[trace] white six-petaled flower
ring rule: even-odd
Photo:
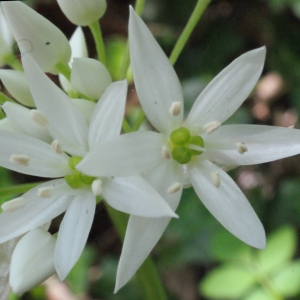
[[[28,83],[32,93],[37,109],[30,111],[30,116],[33,121],[44,130],[47,128],[46,139],[36,137],[37,133],[30,135],[23,132],[0,130],[0,166],[22,173],[36,176],[56,179],[37,186],[9,205],[0,216],[0,243],[4,242],[29,231],[51,220],[61,213],[66,212],[60,227],[54,253],[54,260],[55,268],[61,280],[65,278],[79,257],[85,245],[93,220],[96,203],[96,196],[101,196],[113,207],[125,213],[147,217],[177,216],[155,189],[144,179],[140,176],[123,177],[92,177],[79,172],[76,168],[76,164],[92,149],[119,135],[122,123],[127,93],[127,81],[113,82],[106,90],[98,102],[88,123],[81,112],[76,106],[42,71],[29,55],[23,55],[23,64]],[[7,105],[8,110],[20,109]],[[24,119],[24,127],[28,122],[28,116]],[[20,117],[26,114],[20,113]]]
[[[221,72],[204,90],[196,100],[185,122],[183,122],[183,97],[179,81],[168,59],[142,20],[141,20],[131,8],[129,26],[129,39],[132,70],[139,99],[149,121],[159,132],[140,132],[124,135],[112,140],[103,147],[93,149],[78,166],[79,170],[93,176],[113,176],[141,174],[153,185],[175,211],[180,200],[182,189],[186,182],[190,182],[204,205],[227,230],[246,243],[257,248],[264,248],[266,240],[263,226],[243,193],[222,167],[262,163],[286,157],[300,153],[300,130],[276,127],[249,125],[235,125],[221,126],[239,107],[248,96],[258,80],[263,68],[266,51],[264,47],[249,52],[239,57]],[[131,278],[150,252],[161,236],[169,221],[168,217],[156,219],[131,216],[128,225],[124,245],[119,264],[115,292],[119,289]]]

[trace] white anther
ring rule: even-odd
[[[15,211],[25,206],[25,202],[23,197],[19,197],[11,200],[4,203],[3,203],[1,207],[4,212],[10,212]]]
[[[162,147],[162,151],[161,153],[163,158],[168,159],[172,158],[171,157],[171,154],[168,148],[169,147],[164,146]]]
[[[38,189],[38,197],[46,198],[50,198],[52,195],[53,187],[42,187]]]
[[[171,115],[176,116],[180,114],[181,110],[181,103],[182,102],[176,101],[172,103],[170,108],[169,111]]]
[[[211,178],[214,185],[214,186],[218,188],[220,185],[220,177],[218,172],[211,172]]]
[[[21,154],[14,154],[10,156],[10,162],[23,166],[28,166],[30,159],[31,158],[27,155]]]
[[[55,139],[51,144],[51,148],[56,152],[54,153],[61,154],[63,153],[61,145],[59,141],[60,140]]]
[[[243,143],[238,142],[237,144],[236,142],[236,146],[237,148],[239,153],[242,154],[243,154],[248,151],[248,150],[247,146]]]
[[[100,196],[102,194],[103,190],[102,185],[102,180],[100,179],[96,179],[98,180],[94,180],[91,187],[94,195],[96,196]]]
[[[48,125],[49,122],[45,115],[40,111],[38,110],[32,109],[30,112],[30,118],[38,125],[44,128]]]
[[[296,125],[292,125],[287,127],[293,129],[295,126]]]
[[[210,134],[219,128],[221,124],[220,122],[216,120],[217,121],[210,122],[208,123],[203,127],[206,132],[206,133]]]
[[[168,188],[167,192],[170,194],[172,194],[178,192],[181,188],[181,184],[178,182],[177,182],[173,184]]]

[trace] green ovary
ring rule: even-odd
[[[191,161],[191,160],[193,156],[197,156],[203,153],[203,151],[191,149],[193,145],[194,146],[197,146],[203,148],[204,146],[204,142],[201,136],[191,136],[191,135],[188,129],[184,127],[180,127],[172,132],[170,135],[170,145],[172,157],[174,160],[181,164],[185,164]]]
[[[69,166],[72,171],[72,173],[64,176],[66,182],[71,188],[76,189],[77,189],[83,186],[84,185],[90,186],[93,182],[95,179],[95,177],[92,177],[79,172],[75,167],[82,159],[81,157],[77,156],[72,156],[74,157],[70,157],[68,162]]]

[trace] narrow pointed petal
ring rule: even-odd
[[[76,106],[80,111],[84,117],[85,120],[87,124],[90,124],[91,119],[96,106],[96,103],[92,102],[93,101],[88,101],[84,99],[72,99],[72,100]]]
[[[204,205],[219,222],[230,232],[245,243],[257,248],[261,249],[265,248],[266,239],[264,229],[256,214],[248,201],[240,189],[227,173],[215,165],[207,161],[198,161],[188,166],[189,173],[192,184],[198,196]],[[218,175],[220,182],[219,188],[215,186],[211,177],[212,173]]]
[[[77,196],[72,201],[64,217],[60,227],[57,239],[57,244],[55,250],[55,267],[61,281],[64,280],[81,255],[87,240],[93,220],[94,216],[96,203],[94,195],[89,190],[83,195]]]
[[[49,144],[39,140],[20,133],[6,131],[1,129],[0,134],[1,143],[0,146],[0,164],[1,166],[21,173],[30,175],[50,178],[63,176],[69,173],[70,169],[68,166],[68,156],[64,154],[59,154],[55,153]],[[18,163],[12,160],[12,155],[25,155],[28,160],[27,164]]]
[[[152,217],[156,218],[165,216],[176,217],[176,215],[166,202],[154,188],[144,179],[140,176],[132,176],[128,177],[115,177],[110,179],[106,179],[103,183],[103,195],[106,201],[114,208],[120,211],[133,215],[145,217]]]
[[[208,123],[217,121],[221,123],[228,119],[241,105],[247,98],[257,82],[261,74],[265,59],[266,51],[265,46],[257,49],[247,52],[236,59],[213,79],[199,96],[193,106],[186,121],[187,126],[197,133],[204,132],[203,127]]]
[[[176,74],[168,59],[156,41],[147,27],[137,14],[130,7],[129,32],[129,38],[131,65],[135,83],[139,99],[147,117],[153,126],[159,131],[167,134],[175,128],[181,126],[183,118],[183,98],[180,83]],[[180,112],[176,115],[171,115],[170,110],[174,102],[180,103]]]
[[[127,95],[127,84],[126,80],[123,81],[113,83],[109,86],[97,104],[92,117],[89,129],[89,148],[92,149],[96,146],[120,135],[124,114]]]
[[[96,147],[84,157],[84,159],[75,167],[80,171],[91,176],[95,176],[99,177],[104,176],[128,176],[140,174],[155,168],[163,159],[161,152],[164,144],[162,135],[154,132],[135,132],[133,133],[125,134]]]
[[[62,145],[63,149],[73,155],[84,155],[88,150],[87,140],[88,126],[83,116],[69,97],[50,80],[41,70],[29,55],[24,55],[22,59],[26,76],[37,108],[45,115],[49,122],[48,128],[52,136],[59,140]]]
[[[111,76],[109,72],[103,64],[99,61],[94,59],[88,58],[74,58],[72,65],[71,78],[71,84],[75,89],[75,90],[92,99],[98,100],[112,81]]]
[[[207,136],[205,140],[205,145],[208,149],[205,153],[206,158],[221,164],[234,165],[247,165],[263,163],[291,156],[296,155],[300,153],[300,130],[298,129],[271,126],[255,125],[228,125],[226,126],[222,126],[216,131],[210,135]],[[247,150],[242,154],[240,154],[237,148],[237,143],[243,143]]]
[[[88,57],[88,53],[87,46],[85,38],[83,31],[81,27],[77,27],[70,39],[69,43],[71,47],[72,54],[69,63],[70,68],[72,65],[73,59],[76,57],[84,57],[84,58]],[[68,93],[74,89],[69,81],[61,74],[59,74],[59,80],[61,85],[64,90]]]
[[[14,37],[18,44],[18,45],[23,56],[26,53],[30,55],[37,63],[43,71],[55,74],[59,74],[56,68],[57,63],[61,62],[67,64],[71,55],[71,49],[68,41],[64,34],[54,25],[49,21],[29,7],[23,3],[18,1],[8,1],[1,4],[9,27],[12,32]]]
[[[2,212],[0,215],[0,244],[25,233],[50,221],[65,211],[69,205],[73,196],[60,196],[54,195],[53,197],[45,198],[38,197],[38,190],[42,187],[52,186],[55,188],[64,188],[66,184],[63,178],[58,180],[54,180],[40,185],[27,192],[22,196],[26,204],[21,208],[17,210],[9,212]]]
[[[61,9],[68,19],[74,24],[82,26],[86,26],[99,19],[102,17],[106,10],[106,0],[79,0],[75,1],[71,0],[57,0],[58,3]]]
[[[32,107],[36,107],[32,97],[26,78],[24,72],[19,71],[15,70],[7,70],[1,69],[0,72],[0,79],[3,83],[5,87],[8,91],[13,97],[15,99],[22,104],[26,106]]]
[[[29,290],[39,285],[55,273],[54,262],[54,258],[55,238],[52,237],[50,233],[41,228],[36,228],[25,235],[18,243],[13,253],[11,262],[10,275],[10,284],[14,293],[20,295]]]
[[[30,109],[24,107],[18,104],[10,102],[6,102],[2,105],[2,109],[6,112],[5,113],[8,119],[12,125],[15,132],[19,132],[24,134],[38,139],[48,143],[51,143],[53,139],[50,135],[47,129],[42,127],[34,122],[30,116]]]
[[[115,293],[127,283],[132,277],[145,260],[160,238],[171,219],[170,217],[156,218],[145,218],[131,215],[128,224],[122,251],[118,267],[116,280]],[[177,163],[170,161],[166,161],[147,174],[147,179],[166,201],[174,211],[176,210],[180,200],[182,192],[182,188],[175,193],[171,194],[167,192],[170,186],[176,182],[182,182],[183,177],[182,168]]]

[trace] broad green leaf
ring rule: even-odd
[[[220,299],[218,298],[227,299],[239,299],[252,287],[255,282],[255,278],[250,269],[248,270],[240,266],[231,264],[229,265],[224,265],[210,272],[204,279],[200,284],[199,289],[201,294],[207,297],[214,299]]]
[[[286,262],[291,259],[296,249],[297,241],[295,230],[290,226],[282,227],[270,235],[270,236],[267,240],[267,245],[266,250],[258,252],[258,259],[260,266],[261,272],[267,273],[279,267],[282,263]]]
[[[273,281],[275,287],[283,296],[288,297],[294,296],[300,293],[300,259],[297,260],[292,262],[284,266],[280,272],[278,272],[278,275],[274,276]]]

